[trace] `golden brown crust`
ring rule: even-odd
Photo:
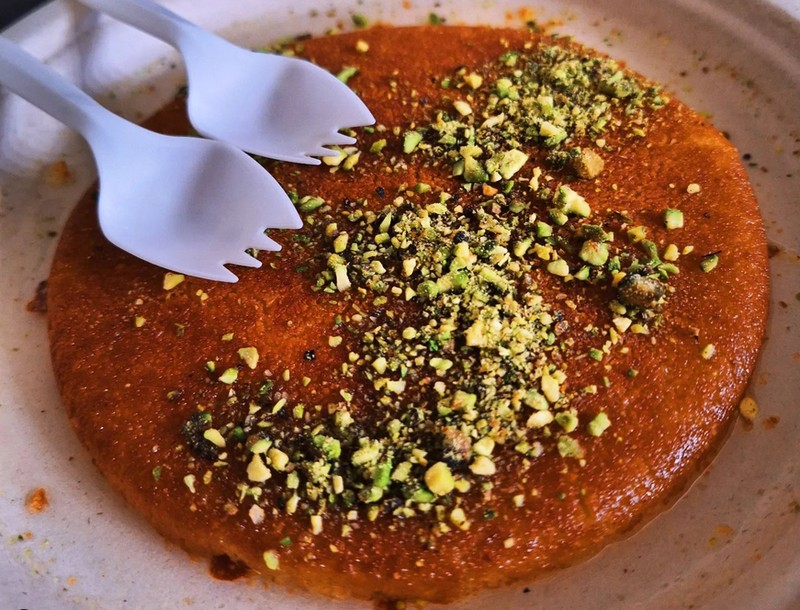
[[[347,353],[347,345],[329,349],[326,340],[340,306],[310,288],[309,278],[294,271],[307,255],[284,235],[278,239],[288,246],[271,270],[237,269],[239,284],[226,285],[188,279],[170,292],[162,289],[163,272],[118,250],[98,233],[91,195],[82,200],[63,232],[49,281],[48,312],[54,369],[71,422],[103,474],[162,534],[201,556],[227,554],[263,572],[262,552],[278,548],[281,569],[268,574],[279,581],[335,596],[445,601],[565,565],[598,549],[659,509],[690,480],[722,439],[752,371],[764,333],[768,291],[765,235],[754,196],[735,149],[722,135],[682,104],[673,101],[655,115],[646,139],[632,143],[607,158],[602,178],[592,183],[592,207],[617,209],[622,201],[634,224],[646,224],[655,243],[669,243],[661,218],[665,207],[682,208],[686,221],[679,243],[696,248],[684,257],[663,325],[651,336],[633,337],[629,354],[615,354],[607,370],[582,360],[570,370],[578,385],[611,383],[603,393],[582,396],[575,405],[583,415],[605,411],[614,423],[613,432],[587,445],[585,467],[546,452],[522,477],[512,455],[504,452],[492,492],[469,492],[477,510],[496,509],[495,519],[474,518],[471,529],[432,536],[430,518],[400,520],[383,514],[373,522],[360,518],[348,539],[339,535],[346,515],[333,513],[318,536],[310,535],[307,515],[274,511],[258,526],[235,500],[245,464],[219,469],[195,463],[196,493],[190,493],[183,479],[189,471],[180,428],[198,404],[215,404],[225,390],[203,373],[206,361],[219,359],[220,366],[236,365],[236,348],[255,345],[261,355],[258,371],[293,371],[283,390],[312,404],[322,404],[340,389],[329,373]],[[461,65],[488,66],[508,47],[519,48],[536,37],[526,32],[460,28],[442,30],[382,29],[304,42],[304,53],[331,70],[358,64],[360,74],[352,83],[382,125],[407,125],[427,118],[431,107],[388,95],[390,80],[433,100],[440,91],[427,75],[449,73]],[[434,168],[413,165],[406,171],[386,174],[362,158],[363,173],[330,173],[324,168],[271,167],[284,185],[334,201],[374,197],[376,185],[393,194],[401,184],[442,183],[449,179]],[[166,110],[151,123],[166,132],[186,130],[179,104]],[[698,268],[703,254],[722,250],[722,263],[709,275]],[[589,320],[604,315],[600,306],[590,304],[576,319]],[[370,52],[359,56],[353,48],[358,37],[369,42]],[[715,344],[716,356],[705,361],[699,354],[705,344]],[[511,498],[521,493],[526,497],[522,507],[513,507]],[[686,193],[689,183],[702,184],[700,193]],[[378,136],[361,135],[363,149]],[[316,360],[304,360],[306,350],[315,348]],[[205,471],[214,471],[211,483],[202,482]],[[315,381],[306,388],[299,381],[304,375]],[[232,331],[235,339],[225,343],[220,337]],[[289,548],[279,544],[286,536],[294,541]],[[414,66],[395,75],[392,67]],[[140,329],[133,326],[137,316],[145,319]]]

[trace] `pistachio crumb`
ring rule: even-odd
[[[703,272],[708,273],[714,270],[717,266],[719,262],[719,257],[717,253],[705,255],[702,259],[700,263],[700,267]]]
[[[473,89],[478,89],[483,83],[483,77],[478,74],[474,72],[472,72],[464,77],[464,82]]]
[[[453,105],[457,112],[462,116],[466,116],[471,115],[473,111],[470,105],[466,102],[461,100],[456,100]]]
[[[271,478],[271,472],[264,463],[264,461],[258,453],[252,455],[250,462],[247,468],[247,472],[248,480],[257,483],[262,483]]]
[[[256,525],[259,525],[264,522],[266,514],[263,508],[256,504],[253,504],[249,510],[248,515],[252,523]]]
[[[604,431],[611,426],[611,422],[606,413],[600,411],[587,425],[587,432],[592,436],[598,437],[602,435]]]
[[[224,438],[218,430],[214,428],[211,428],[204,431],[203,436],[204,439],[207,440],[219,448],[222,448],[226,446],[226,442]]]
[[[366,28],[369,24],[369,19],[364,15],[360,13],[354,13],[351,15],[351,19],[354,25],[358,28]]]
[[[280,565],[279,560],[278,552],[274,550],[268,550],[263,553],[264,562],[268,570],[274,571],[278,570]]]
[[[678,260],[679,256],[680,256],[678,248],[675,244],[670,243],[665,249],[662,256],[663,260],[670,262],[674,262]]]
[[[578,155],[572,161],[573,168],[579,177],[585,179],[592,179],[598,176],[604,168],[604,160],[597,153],[590,149],[582,149]]]
[[[388,143],[385,138],[381,138],[381,139],[374,141],[370,147],[370,153],[377,154],[381,152],[387,145]]]
[[[269,449],[268,454],[269,461],[273,468],[279,471],[284,471],[289,463],[290,460],[288,454],[277,448],[273,447]]]
[[[192,494],[196,492],[195,486],[196,480],[196,476],[192,474],[184,476],[183,481],[186,486]]]
[[[222,383],[230,385],[234,383],[237,379],[238,375],[238,369],[234,368],[228,368],[219,376],[218,380]]]
[[[666,229],[671,230],[679,229],[684,227],[684,215],[681,210],[672,208],[667,208],[664,213],[664,222]]]
[[[163,279],[163,289],[167,291],[172,290],[180,284],[185,280],[185,275],[177,273],[170,272],[166,272]]]
[[[422,140],[423,136],[420,132],[411,130],[405,133],[403,143],[403,153],[409,154],[415,151]]]
[[[739,411],[743,418],[750,422],[754,421],[758,415],[759,409],[757,402],[751,397],[747,396],[742,399],[739,405]]]
[[[335,76],[343,83],[347,84],[350,79],[358,73],[358,68],[353,66],[346,66],[341,69]]]
[[[451,511],[449,516],[450,522],[458,528],[464,530],[469,529],[471,525],[467,518],[464,510],[460,507],[456,507]]]
[[[248,347],[240,348],[237,352],[239,356],[245,363],[250,369],[256,369],[259,359],[259,354],[257,348],[250,346],[252,347]]]
[[[470,471],[474,474],[480,476],[493,476],[496,472],[496,466],[492,459],[486,456],[477,455],[470,466]]]
[[[714,356],[716,352],[716,346],[712,343],[708,343],[710,344],[705,345],[701,352],[701,357],[706,360],[710,360]]]
[[[429,468],[425,473],[424,479],[427,486],[430,491],[439,496],[447,495],[453,490],[455,482],[454,478],[448,466],[443,462],[437,462]]]

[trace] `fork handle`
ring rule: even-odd
[[[204,42],[213,44],[213,40],[220,40],[217,36],[201,28],[151,0],[78,0],[84,5],[107,14],[110,16],[149,34],[183,51],[183,42],[192,37],[197,42]]]
[[[104,108],[86,93],[69,81],[7,39],[0,36],[0,83],[70,128],[82,134],[91,143],[93,135],[114,123],[128,123]]]

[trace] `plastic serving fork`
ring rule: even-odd
[[[0,37],[0,83],[85,137],[94,153],[100,180],[98,215],[102,231],[112,243],[142,259],[171,270],[207,279],[235,282],[237,277],[222,265],[229,263],[259,268],[260,262],[245,252],[246,247],[277,251],[281,247],[263,233],[265,228],[301,228],[302,222],[294,207],[278,183],[255,160],[230,144],[198,138],[166,136],[146,130],[108,111],[77,87],[4,38]]]
[[[204,136],[228,142],[248,152],[278,160],[310,164],[320,163],[313,157],[336,154],[324,146],[353,144],[355,140],[340,133],[339,129],[373,124],[375,120],[367,107],[349,87],[325,70],[307,61],[243,49],[191,23],[150,0],[79,0],[85,5],[98,10],[150,34],[176,47],[183,56],[188,76],[188,115],[195,129]]]

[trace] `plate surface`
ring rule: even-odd
[[[331,2],[254,0],[221,3],[210,0],[170,0],[163,3],[175,11],[244,45],[257,46],[288,35],[323,32],[330,27],[351,28],[353,12],[387,23],[420,24],[434,11],[449,22],[520,26],[525,20],[560,21],[555,30],[626,61],[631,67],[660,82],[728,134],[744,156],[761,206],[774,255],[771,259],[772,299],[768,338],[749,393],[761,406],[754,426],[738,424],[713,464],[675,505],[629,539],[610,546],[592,560],[539,581],[490,592],[452,606],[456,608],[543,608],[554,604],[592,608],[788,608],[800,605],[800,411],[796,408],[800,387],[800,114],[800,2],[739,1],[733,10],[725,0],[641,2],[617,0],[541,0],[532,5],[516,0],[500,0],[471,4],[448,0],[402,3],[373,0]],[[25,311],[38,283],[46,277],[58,232],[73,204],[94,179],[93,158],[81,139],[15,96],[0,94],[0,370],[4,371],[0,392],[0,465],[0,605],[4,608],[319,608],[370,608],[369,604],[353,604],[288,593],[253,582],[224,583],[210,579],[206,563],[194,561],[155,534],[102,480],[72,433],[58,398],[50,366],[44,316]],[[162,43],[64,0],[56,0],[3,33],[130,119],[141,120],[167,101],[183,78],[177,54]],[[62,186],[47,180],[47,167],[63,158],[73,171],[73,181]],[[26,496],[39,487],[46,489],[51,505],[38,515],[26,510]]]

